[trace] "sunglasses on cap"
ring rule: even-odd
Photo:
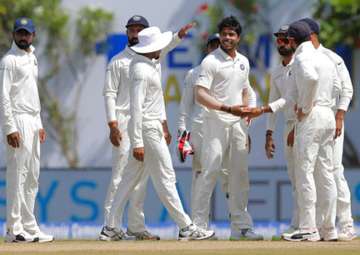
[[[277,37],[276,42],[279,44],[289,44],[289,39],[287,38],[281,37]]]

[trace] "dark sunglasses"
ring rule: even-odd
[[[277,43],[279,44],[283,43],[281,44],[289,44],[289,39],[288,38],[280,37],[282,38],[278,37],[276,40]]]

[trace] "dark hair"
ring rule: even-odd
[[[218,30],[219,34],[221,32],[223,28],[231,28],[233,30],[240,36],[242,29],[241,25],[238,21],[234,16],[230,16],[228,17],[224,17],[226,18],[222,19],[218,25]]]

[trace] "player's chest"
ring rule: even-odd
[[[236,81],[241,82],[247,79],[248,73],[248,71],[244,62],[239,60],[230,60],[228,61],[219,63],[217,69],[216,77],[214,78],[221,80],[232,80]]]
[[[19,81],[24,79],[33,78],[37,79],[38,73],[38,64],[37,60],[34,56],[30,55],[26,55],[24,56],[20,56],[16,59],[15,78],[18,82]]]

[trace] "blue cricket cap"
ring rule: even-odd
[[[296,21],[292,23],[291,23],[288,30],[288,36],[296,39],[301,40],[309,39],[311,32],[311,30],[307,23],[302,21]]]
[[[23,29],[31,33],[35,32],[35,26],[32,20],[28,18],[24,17],[21,17],[15,20],[14,27],[13,32],[16,32],[22,29]]]
[[[310,28],[312,32],[318,35],[319,35],[320,29],[320,27],[318,23],[314,20],[310,18],[304,18],[299,21],[301,21],[307,23]]]
[[[135,15],[131,17],[128,21],[126,25],[126,29],[127,28],[132,25],[141,25],[145,27],[146,28],[150,27],[149,26],[149,24],[147,20],[143,16],[139,15]]]

